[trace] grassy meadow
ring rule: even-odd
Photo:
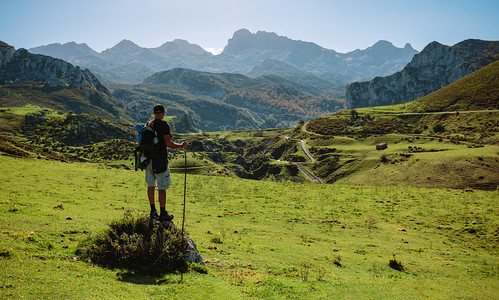
[[[0,299],[66,298],[71,299],[173,299],[302,298],[323,299],[496,299],[499,295],[499,267],[498,250],[499,214],[497,191],[356,186],[245,180],[224,176],[187,175],[187,217],[185,225],[188,236],[194,240],[208,267],[209,273],[169,274],[159,277],[131,274],[121,270],[101,268],[74,255],[78,244],[87,238],[104,230],[111,221],[121,218],[126,211],[147,212],[149,208],[146,199],[143,172],[112,168],[96,163],[67,163],[37,159],[23,159],[0,156]],[[173,173],[172,186],[167,195],[168,210],[175,215],[176,223],[182,218],[183,173]]]

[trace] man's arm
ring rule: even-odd
[[[165,144],[168,148],[172,148],[176,149],[185,148],[187,147],[187,142],[183,141],[182,143],[176,143],[171,140],[171,134],[165,134],[164,136],[164,140]]]

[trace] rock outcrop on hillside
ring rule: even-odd
[[[437,90],[483,67],[499,58],[499,41],[466,40],[451,47],[443,45],[437,42],[433,42],[428,45],[418,54],[411,61],[403,70],[386,77],[377,77],[370,81],[364,82],[356,82],[348,85],[346,90],[347,104],[349,108],[367,107],[405,103],[420,98]]]
[[[24,49],[17,49],[0,41],[0,84],[2,90],[0,106],[24,106],[30,104],[57,110],[62,112],[89,113],[110,120],[130,120],[124,111],[123,103],[114,98],[109,90],[87,69],[83,69],[63,60],[43,55],[33,54]]]
[[[84,114],[76,115],[72,114],[68,114],[64,120],[59,122],[50,121],[47,117],[48,110],[43,110],[37,113],[27,114],[25,117],[24,124],[22,131],[27,137],[44,135],[57,139],[57,141],[69,146],[82,146],[94,143],[98,143],[110,140],[125,140],[134,141],[136,134],[130,127],[117,123],[113,123],[95,116]],[[49,122],[51,129],[47,130]]]
[[[88,69],[84,70],[65,61],[44,55],[33,54],[24,49],[15,50],[15,48],[0,41],[0,83],[16,83],[26,81],[41,81],[45,82],[49,85],[57,88],[66,86],[76,88],[90,88],[109,95],[111,94]]]

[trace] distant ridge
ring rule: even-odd
[[[99,54],[84,43],[78,44],[74,41],[63,44],[57,43],[50,44],[46,46],[41,46],[29,49],[30,53],[40,54],[54,57],[69,61],[82,57],[91,56],[96,56]]]
[[[129,40],[123,40],[116,45],[99,53],[88,50],[86,44],[67,43],[63,45],[59,44],[53,44],[29,49],[34,53],[42,54],[64,59],[93,71],[96,75],[107,83],[138,83],[155,72],[168,70],[176,68],[183,68],[216,73],[232,73],[247,74],[267,60],[279,61],[316,76],[321,76],[324,81],[334,77],[332,84],[339,84],[338,88],[344,89],[344,82],[369,79],[374,77],[387,75],[402,69],[417,52],[407,43],[404,48],[398,48],[386,41],[381,41],[366,49],[353,51],[345,54],[324,48],[312,42],[296,41],[272,32],[260,31],[253,33],[246,29],[240,29],[235,32],[221,53],[215,56],[203,49],[198,45],[179,39],[164,44],[155,48],[147,48],[141,47]]]

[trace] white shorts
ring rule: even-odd
[[[145,171],[145,177],[148,187],[158,187],[158,190],[165,190],[169,189],[170,183],[170,171],[169,166],[168,164],[167,169],[165,172],[156,174],[152,171],[152,159],[148,164]]]

